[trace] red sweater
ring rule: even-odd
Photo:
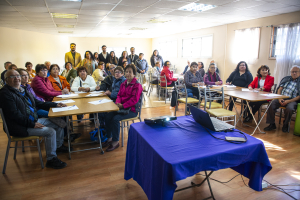
[[[263,90],[266,92],[271,92],[271,89],[274,84],[274,77],[267,75],[265,79],[264,86],[262,87],[266,88]],[[258,88],[258,81],[262,78],[255,77],[255,78],[249,85],[249,87],[256,88]]]
[[[127,80],[126,80],[121,84],[120,89],[117,96],[116,103],[120,103],[124,105],[122,106],[126,109],[130,107],[132,112],[136,112],[135,107],[135,106],[138,102],[140,98],[141,94],[143,90],[142,85],[139,83],[138,83],[136,78],[134,78],[127,86]]]
[[[170,71],[169,68],[170,67],[164,66],[160,76],[162,76],[166,75],[167,83],[167,85],[170,85],[173,81],[177,81],[177,78],[173,78],[173,72]],[[161,83],[161,86],[166,86],[165,83]],[[163,81],[165,81],[163,77],[162,80]]]

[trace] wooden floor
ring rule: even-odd
[[[67,153],[57,156],[62,160],[66,162],[68,166],[62,170],[47,169],[49,168],[41,169],[37,150],[36,148],[26,148],[24,153],[19,149],[17,155],[17,159],[13,161],[13,151],[11,150],[8,161],[6,175],[0,174],[0,200],[10,199],[14,200],[19,199],[75,199],[120,200],[147,199],[146,195],[138,184],[134,180],[124,181],[124,171],[127,137],[127,131],[125,137],[125,146],[117,149],[117,150],[100,155],[99,150],[94,150],[75,153],[72,154],[72,160],[68,160]],[[283,133],[280,126],[274,131],[263,134],[256,133],[254,136],[264,142],[270,160],[272,164],[273,168],[264,178],[273,184],[279,185],[300,183],[300,138],[293,135],[294,122],[292,122],[290,133]],[[267,200],[272,199],[277,200],[292,199],[284,193],[274,190],[266,190],[261,192],[257,192],[245,186],[240,175],[230,182],[226,184],[221,184],[212,180],[211,182],[214,194],[216,199],[236,200],[256,199]],[[207,184],[203,186],[175,193],[174,200],[196,200],[205,198],[210,195]],[[153,108],[144,108],[142,111],[142,118],[174,114],[174,108],[169,107],[169,103],[164,106]],[[211,177],[223,181],[227,181],[238,173],[230,169],[216,171]],[[0,158],[1,164],[3,163],[7,142],[6,134],[3,132],[1,123],[0,132]],[[189,186],[191,181],[200,182],[204,177],[200,175],[195,175],[184,180],[177,182],[179,188]],[[81,138],[76,142],[89,141],[89,137],[88,132],[93,129],[93,126],[87,127],[82,123],[77,131],[83,133]],[[300,191],[296,191],[289,193],[297,199],[300,199]],[[42,152],[44,159],[44,163],[46,163],[44,144],[42,142]],[[183,115],[183,106],[180,106],[177,117]],[[252,129],[244,128],[243,132],[250,133]],[[300,190],[300,186],[286,187]],[[266,127],[265,119],[260,128]],[[85,122],[87,126],[91,122]],[[244,178],[247,184],[248,179]],[[96,146],[92,144],[88,146]]]

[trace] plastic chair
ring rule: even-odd
[[[121,120],[121,133],[122,141],[121,145],[123,148],[124,144],[124,128],[127,128],[127,132],[129,132],[129,121],[133,121],[131,122],[134,123],[134,120],[140,120],[138,121],[142,122],[141,117],[142,107],[143,103],[142,99],[143,101],[143,94],[142,92],[138,103],[139,105],[139,111],[137,117],[125,119]],[[126,125],[125,126],[125,121],[128,124]]]
[[[160,94],[162,89],[165,90],[165,105],[166,103],[166,102],[168,90],[173,90],[173,87],[168,87],[167,84],[167,80],[165,74],[164,76],[160,76],[159,83],[159,102],[160,100]],[[161,83],[164,83],[165,85],[166,86],[161,86]]]
[[[235,121],[234,122],[234,128],[236,125],[236,113],[232,111],[230,111],[224,108],[224,89],[223,87],[219,89],[216,89],[204,88],[204,109],[208,114],[217,118],[222,118],[222,122],[224,118],[233,117],[234,117],[234,120],[226,120],[225,122]],[[212,108],[212,106],[211,106],[214,100],[222,100],[222,107],[220,108]],[[201,100],[201,90],[199,86],[199,94]],[[209,106],[206,105],[209,100]]]
[[[6,121],[1,108],[0,109],[0,114],[2,118],[3,122],[4,131],[6,132],[8,139],[8,143],[5,158],[4,162],[3,169],[2,173],[5,174],[8,157],[10,148],[14,148],[15,149],[14,154],[14,161],[16,158],[17,148],[22,148],[23,153],[25,151],[24,148],[25,147],[37,147],[41,164],[41,167],[43,170],[44,166],[42,156],[40,148],[39,136],[18,137],[10,136],[7,126]],[[37,146],[24,146],[24,141],[28,141],[29,140],[36,140]],[[22,146],[20,147],[18,147],[18,142],[20,141],[22,142]],[[9,146],[11,145],[11,142],[15,142],[15,146],[13,147]]]
[[[175,83],[175,89],[177,93],[176,104],[175,111],[175,115],[176,117],[176,112],[178,109],[178,102],[180,103],[184,103],[185,105],[185,115],[187,115],[187,105],[190,104],[198,104],[198,109],[200,106],[200,98],[198,99],[190,97],[189,98],[187,92],[186,88],[186,85],[184,84],[180,85],[176,85]],[[181,98],[178,97],[182,96],[181,97]]]

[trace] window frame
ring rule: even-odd
[[[214,38],[214,34],[206,34],[208,35],[203,35],[195,37],[192,37],[182,38],[181,43],[182,47],[181,45],[181,58],[207,58],[205,59],[213,58],[213,54]],[[186,57],[183,55],[184,49],[184,45],[183,47],[184,40],[193,39],[197,39],[201,38],[201,48],[200,52],[203,52],[202,51],[202,38],[204,37],[208,37],[211,36],[212,38],[211,55],[209,56],[204,56],[200,55],[197,57],[189,56],[191,57]],[[199,53],[201,54],[203,53]]]
[[[274,49],[276,48],[276,44],[274,44],[274,39],[276,43],[276,35],[274,34],[275,30],[276,27],[276,29],[279,27],[275,26],[272,26],[271,33],[271,35],[269,47],[269,59],[272,60],[276,60],[275,51],[273,56],[273,53],[272,55],[273,49]],[[272,47],[274,47],[275,45],[275,48]]]

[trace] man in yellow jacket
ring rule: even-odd
[[[75,69],[76,69],[81,66],[81,61],[82,61],[80,53],[76,52],[76,45],[75,43],[71,43],[70,46],[71,51],[66,53],[65,56],[65,63],[70,62],[71,62]]]

